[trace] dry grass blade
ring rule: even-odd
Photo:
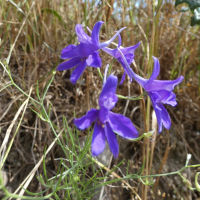
[[[21,26],[17,36],[15,39],[15,40],[12,46],[11,47],[10,51],[11,53],[16,43],[23,28],[25,24],[27,18],[30,13],[30,12],[32,9],[35,3],[36,2],[33,2],[31,7],[27,15],[22,24],[22,26]],[[10,59],[9,57],[8,61]]]
[[[0,168],[1,170],[7,157],[13,143],[15,137],[18,131],[19,126],[20,126],[24,115],[29,101],[29,98],[27,98],[25,102],[21,105],[14,118],[12,122],[7,130],[6,134],[0,149],[0,156],[3,149],[3,152],[1,158]],[[8,141],[11,131],[17,120],[22,110],[23,110],[23,112],[20,120],[16,130],[13,136],[9,145],[9,147],[6,153],[5,158],[4,156],[4,152],[5,152]],[[30,96],[32,91],[32,86],[29,93],[29,97]]]
[[[2,151],[4,149],[5,149],[8,142],[9,137],[13,127],[19,116],[24,107],[27,105],[28,101],[28,98],[20,107],[15,116],[8,129],[7,130],[6,135],[5,133],[5,137],[1,146],[0,151],[0,155]],[[2,161],[2,158],[1,159]]]
[[[19,193],[20,196],[22,196],[29,185],[34,176],[36,172],[43,160],[52,148],[57,140],[57,137],[51,144],[48,148],[44,156],[41,157],[39,161],[35,166],[31,172],[29,174],[20,185],[16,190],[14,193],[15,195],[20,189],[22,190]],[[62,129],[58,135],[58,139],[59,138],[64,129]],[[21,189],[21,188],[23,185],[23,189]],[[20,200],[20,198],[16,199],[19,200]],[[13,198],[8,199],[10,200]]]

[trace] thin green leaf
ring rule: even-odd
[[[39,86],[38,81],[37,79],[36,92],[37,96],[40,101],[41,101],[39,93]]]

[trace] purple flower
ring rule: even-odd
[[[118,100],[117,95],[115,94],[118,81],[117,77],[111,74],[106,81],[106,74],[104,77],[104,84],[101,95],[100,94],[99,100],[100,110],[92,109],[89,111],[82,117],[78,119],[74,119],[74,123],[79,129],[83,130],[87,128],[95,121],[95,123],[91,147],[92,155],[95,156],[99,155],[103,151],[105,147],[106,139],[110,147],[110,149],[116,159],[118,155],[119,149],[115,133],[119,135],[124,138],[129,139],[138,138],[138,133],[136,129],[132,123],[130,119],[120,114],[113,113],[110,109],[113,109]]]
[[[70,79],[73,84],[75,84],[82,74],[86,67],[86,66],[99,67],[102,65],[98,50],[107,46],[111,43],[124,28],[120,29],[111,39],[105,42],[101,43],[99,41],[99,35],[100,29],[102,25],[104,22],[100,21],[95,24],[93,29],[92,32],[91,37],[86,34],[83,29],[82,25],[78,24],[76,25],[75,30],[78,37],[78,41],[81,43],[77,45],[69,45],[61,51],[61,58],[64,59],[71,59],[61,64],[55,69],[61,71],[66,70],[74,67],[77,66],[72,73]]]
[[[139,41],[135,46],[132,46],[124,48],[121,47],[121,37],[122,36],[118,35],[119,40],[118,45],[119,46],[115,49],[111,49],[106,47],[102,49],[104,51],[112,56],[123,66],[124,70],[125,70],[120,83],[121,85],[124,82],[126,74],[129,76],[131,81],[132,81],[132,70],[129,66],[133,61],[134,57],[134,53],[137,48],[139,47],[140,43]],[[123,59],[124,56],[127,62],[128,62],[128,67],[127,65],[124,61],[124,57]]]
[[[171,120],[169,115],[163,104],[167,104],[172,106],[176,106],[177,105],[175,93],[171,92],[173,91],[175,86],[182,82],[183,78],[185,77],[181,76],[175,80],[155,80],[159,74],[160,72],[160,65],[158,59],[155,57],[153,57],[154,61],[154,68],[151,76],[149,79],[145,79],[141,77],[133,72],[132,74],[134,79],[142,86],[147,93],[150,98],[157,117],[159,132],[162,132],[162,125],[167,129],[169,129],[171,125]]]

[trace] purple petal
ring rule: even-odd
[[[83,62],[82,60],[79,64],[74,70],[71,75],[70,79],[73,84],[76,84],[77,81],[80,77],[84,71],[87,65],[85,59]]]
[[[77,50],[79,54],[80,57],[87,57],[95,52],[90,48],[90,45],[82,43],[81,42],[78,46],[77,44]]]
[[[118,157],[119,149],[119,148],[116,136],[112,129],[111,128],[108,122],[105,126],[105,133],[108,143],[110,147],[110,149],[116,159]]]
[[[121,64],[132,81],[132,76],[143,88],[144,86],[148,80],[145,79],[134,73],[130,66],[129,65],[126,59],[126,58],[122,52],[120,48],[117,48],[118,52],[120,53],[121,57],[117,57],[119,58],[117,59]]]
[[[143,78],[135,73],[135,72],[132,71],[132,75],[131,73],[133,79],[138,83],[144,88],[144,86],[148,80]]]
[[[137,48],[139,47],[140,43],[139,41],[135,46],[132,46],[124,48],[120,48],[121,51],[125,57],[129,65],[133,62],[134,57],[134,53]],[[117,56],[115,57],[122,60],[120,52],[118,51],[115,56]]]
[[[105,42],[101,43],[100,42],[100,47],[101,49],[109,45],[109,43],[110,45],[112,41],[113,42],[115,38],[119,35],[121,31],[122,31],[127,27],[123,27],[125,28],[122,28],[118,31],[117,32],[111,39]]]
[[[136,45],[124,48],[121,49],[122,53],[126,56],[126,54],[131,54],[129,53],[134,54],[135,50],[139,47],[140,43],[139,41]]]
[[[122,41],[121,36],[122,35],[118,34],[118,48],[120,48]]]
[[[160,72],[160,66],[159,62],[157,58],[152,56],[154,60],[154,68],[152,73],[151,76],[146,84],[146,85],[150,84],[156,79]]]
[[[128,64],[129,65],[133,62],[134,56],[134,54],[129,53],[131,54],[126,54],[125,57]],[[118,54],[116,56],[117,60],[120,60],[118,61],[124,62],[122,56],[121,58],[121,54],[120,56],[118,51]]]
[[[75,67],[73,66],[77,66],[81,61],[81,59],[79,58],[73,58],[69,60],[60,64],[56,69],[58,71],[66,70]]]
[[[117,49],[113,49],[106,47],[101,49],[113,57],[116,58],[115,56],[117,51]]]
[[[148,94],[151,99],[151,100],[154,104],[162,102],[161,101],[161,95],[160,97],[159,92],[149,92]]]
[[[126,73],[130,78],[131,83],[132,81],[132,74],[134,73],[132,69],[131,70],[130,66],[125,64],[123,60],[119,60],[117,61],[121,64],[124,69]],[[123,78],[123,77],[122,76],[122,78]],[[125,77],[124,76],[124,78],[125,78]]]
[[[121,50],[119,49],[121,48],[117,48],[118,51],[121,55],[121,57],[117,59],[121,64],[130,78],[132,82],[132,78],[136,79],[134,80],[137,81],[143,88],[144,86],[148,80],[145,79],[134,73],[130,66],[129,66],[128,62],[125,57]]]
[[[171,120],[169,115],[167,111],[164,106],[160,103],[155,105],[154,104],[154,109],[156,114],[157,120],[158,121],[159,133],[162,132],[162,125],[167,129],[169,129],[171,125]]]
[[[110,111],[109,114],[109,119],[108,121],[113,131],[118,134],[122,137],[127,139],[131,139],[139,137],[138,136],[138,132],[132,123],[130,119],[120,114],[117,114]]]
[[[109,110],[107,108],[103,107],[101,109],[100,107],[99,115],[99,119],[102,124],[105,124],[108,120],[108,116]]]
[[[97,119],[99,114],[99,110],[95,109],[93,109],[89,110],[86,114],[87,115],[85,115],[80,118],[75,118],[73,121],[77,128],[81,129],[82,130],[86,129],[87,128],[90,126],[91,126],[92,122],[93,122]]]
[[[167,104],[172,106],[176,106],[177,104],[176,100],[176,96],[175,93],[165,90],[162,90],[158,91],[158,92],[161,98],[160,97],[160,101],[164,104]]]
[[[181,83],[184,78],[185,77],[181,76],[175,80],[155,80],[150,83],[152,84],[146,84],[144,88],[147,92],[152,92],[160,90],[166,90],[170,91],[174,90],[174,87],[180,83]]]
[[[132,81],[132,74],[134,73],[130,67],[125,57],[123,56],[125,55],[120,55],[124,53],[121,52],[120,54],[119,49],[120,48],[116,49],[112,49],[105,47],[107,48],[103,48],[102,50],[114,57],[116,60],[117,58],[118,63],[119,61],[120,63],[125,70],[128,75]]]
[[[97,67],[101,67],[102,64],[101,59],[99,56],[99,52],[95,52],[91,55],[89,55],[86,61],[86,62],[88,66]]]
[[[122,85],[125,79],[126,75],[126,71],[125,70],[123,74],[120,82],[119,85]]]
[[[117,103],[118,99],[117,95],[111,92],[107,94],[100,98],[99,97],[99,102],[100,108],[101,108],[105,107],[106,109],[111,110],[113,107],[114,109],[115,104]]]
[[[78,37],[78,41],[81,43],[89,44],[91,40],[91,37],[88,36],[83,29],[82,25],[81,24],[77,24],[75,28],[76,33]]]
[[[163,124],[166,129],[169,129],[171,125],[171,120],[169,115],[167,111],[163,105],[159,102],[157,103],[154,101],[156,97],[154,97],[158,94],[154,93],[150,93],[150,95],[149,96],[152,102],[152,104],[154,108],[156,115],[158,123],[158,127],[159,133],[162,132],[162,126]]]
[[[99,47],[99,34],[101,27],[104,22],[102,21],[100,21],[96,23],[93,28],[91,36],[92,40],[92,43]]]
[[[106,141],[105,132],[104,128],[100,125],[98,125],[98,121],[96,124],[95,122],[95,126],[94,128],[92,141],[91,146],[91,151],[93,156],[97,156],[101,153],[102,153],[105,147]]]
[[[63,59],[67,59],[77,57],[79,57],[79,54],[77,50],[77,45],[68,45],[67,47],[62,50],[61,54],[61,58]]]
[[[107,80],[102,90],[102,92],[99,98],[99,103],[100,107],[104,107],[110,110],[111,109],[113,108],[118,100],[118,99],[115,93],[116,92],[117,84],[118,80],[116,76],[112,75],[110,75]]]
[[[119,48],[117,49],[121,55],[121,58],[117,60],[122,64],[122,65],[126,71],[126,72],[131,79],[132,77],[143,87],[147,81],[147,80],[144,79],[138,75],[134,73],[130,66],[129,65],[125,57],[120,49]]]
[[[158,131],[159,133],[162,132],[162,111],[161,113],[162,109],[158,106],[158,104],[153,101],[151,97],[152,96],[149,96],[152,102],[153,107],[155,111],[158,124]]]
[[[117,81],[118,81],[117,77],[113,75],[109,75],[109,77],[108,77],[104,87],[103,86],[102,94],[101,92],[100,98],[109,93],[115,93],[116,91],[117,85]]]
[[[163,125],[166,129],[170,129],[171,124],[171,120],[169,114],[166,109],[161,103],[160,105],[161,110],[162,108],[162,121]]]
[[[159,103],[168,104],[172,106],[176,106],[177,104],[176,99],[176,95],[172,92],[165,90],[160,90],[156,92],[148,92],[148,94],[151,98],[151,100],[155,103]]]

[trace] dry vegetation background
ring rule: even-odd
[[[200,37],[199,26],[191,27],[189,13],[179,13],[174,9],[175,2],[170,0],[163,0],[160,8],[155,7],[158,15],[154,16],[153,1],[143,0],[138,1],[122,0],[95,1],[67,0],[36,0],[14,1],[18,6],[14,5],[12,1],[2,1],[0,3],[0,59],[2,60],[8,56],[10,45],[16,41],[11,57],[9,66],[15,83],[27,93],[33,88],[31,96],[37,100],[35,88],[38,79],[41,94],[47,82],[52,76],[52,72],[62,61],[59,56],[62,49],[68,45],[78,43],[74,29],[77,22],[86,25],[91,29],[98,20],[106,22],[101,31],[100,39],[103,41],[111,37],[115,31],[126,25],[127,29],[122,32],[123,46],[131,46],[141,41],[141,46],[135,51],[135,60],[137,67],[131,67],[144,77],[148,77],[149,51],[160,60],[161,68],[159,79],[175,79],[182,74],[186,79],[175,89],[178,105],[174,107],[167,107],[172,120],[172,126],[168,133],[165,129],[156,139],[155,146],[152,173],[164,173],[178,170],[184,166],[187,153],[192,153],[191,165],[200,163],[200,116],[199,79],[200,53],[199,46]],[[49,146],[55,137],[51,131],[50,126],[44,122],[31,110],[33,106],[29,103],[13,144],[3,168],[4,180],[9,191],[14,192],[38,162],[43,155],[45,146]],[[89,108],[98,108],[98,97],[101,91],[102,82],[95,68],[87,68],[79,82],[75,86],[71,84],[70,79],[71,70],[56,73],[55,78],[46,95],[44,103],[47,108],[52,102],[51,119],[60,131],[63,127],[63,115],[65,116],[70,128],[75,128],[72,122],[75,112],[77,117],[84,115]],[[198,192],[190,191],[178,176],[160,177],[156,188],[148,187],[148,199],[198,199],[200,196]],[[0,144],[2,144],[7,130],[18,110],[26,98],[19,90],[11,86],[0,92]],[[142,163],[142,142],[137,143],[120,140],[120,154],[118,159],[113,159],[110,168],[125,159],[124,164],[121,168],[122,172],[115,170],[121,177],[125,173],[128,160],[130,161],[129,173],[136,173]],[[126,100],[119,100],[115,109],[117,113],[125,113],[138,128],[140,134],[144,133],[144,123],[140,101],[130,101],[126,110]],[[55,144],[46,158],[46,166],[49,176],[54,176],[58,166],[54,159],[63,156],[61,149]],[[136,199],[130,190],[125,189],[118,181],[119,188],[106,187],[105,191],[109,194],[109,199]],[[138,96],[140,92],[139,87],[134,80],[129,86],[127,78],[123,85],[118,87],[117,93],[126,96]],[[10,81],[4,70],[0,66],[0,89]],[[28,190],[34,192],[38,191],[40,186],[35,175],[28,186]],[[123,73],[123,68],[115,61],[112,69],[114,73],[120,79]],[[193,184],[195,169],[184,170],[184,176]],[[101,71],[103,72],[106,65],[112,61],[111,56],[101,53],[103,64]],[[135,187],[137,193],[141,195],[141,183],[129,180],[129,184]],[[10,141],[16,129],[19,119],[18,118],[10,134]],[[43,168],[41,164],[38,169],[38,174],[43,174]],[[80,139],[85,137],[86,131],[79,135]],[[155,188],[156,197],[152,194]]]

